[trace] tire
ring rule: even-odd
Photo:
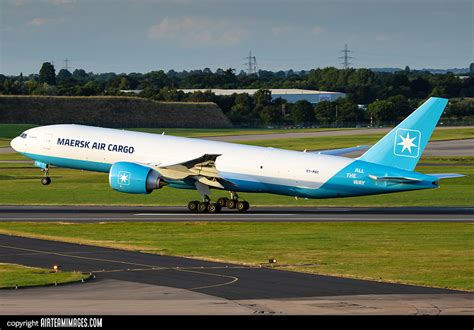
[[[236,207],[239,212],[243,212],[247,211],[249,207],[249,203],[245,201],[239,201],[236,203]]]
[[[217,213],[221,211],[221,206],[217,203],[209,203],[208,207],[207,209],[209,213]]]
[[[196,212],[197,211],[199,202],[197,201],[190,201],[188,204],[188,210],[192,212]]]
[[[200,202],[198,205],[198,209],[197,207],[198,212],[202,213],[207,212],[209,203],[207,202]]]
[[[41,183],[44,185],[49,185],[51,182],[51,178],[49,177],[44,177],[41,179]]]
[[[217,205],[218,204],[222,207],[226,207],[227,202],[229,199],[225,197],[221,197],[223,198],[219,198],[217,201]]]
[[[235,209],[236,207],[236,201],[232,199],[229,199],[226,203],[226,207],[229,209]]]

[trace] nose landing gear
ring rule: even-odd
[[[46,167],[40,170],[45,173],[42,179],[41,180],[42,185],[49,185],[51,182],[51,178],[49,176],[49,167]]]

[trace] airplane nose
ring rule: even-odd
[[[10,145],[15,151],[19,151],[20,143],[19,139],[20,139],[19,137],[15,137],[15,138],[11,140]]]

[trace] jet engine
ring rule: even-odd
[[[140,164],[128,162],[117,162],[112,165],[109,174],[109,183],[112,188],[120,192],[135,194],[148,194],[156,189],[160,189],[164,184],[161,180],[159,173],[151,168]]]

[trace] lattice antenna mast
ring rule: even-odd
[[[347,69],[354,63],[349,62],[350,59],[354,59],[355,58],[349,55],[349,54],[354,52],[350,50],[349,50],[347,46],[347,44],[345,44],[345,46],[344,50],[339,51],[343,53],[343,56],[339,57],[339,59],[343,59],[343,62],[339,64],[343,65],[344,70],[345,69]]]
[[[243,64],[245,65],[247,69],[247,73],[250,75],[253,74],[257,74],[257,61],[255,56],[252,56],[252,54],[250,50],[249,52],[249,56],[243,58],[247,60],[247,62]]]
[[[67,58],[65,58],[63,62],[64,62],[64,67],[63,67],[64,69],[69,71],[70,65],[69,67],[70,60]]]
[[[255,56],[253,56],[253,65],[252,69],[253,67],[253,72],[254,74],[258,74],[257,65],[257,61]]]

